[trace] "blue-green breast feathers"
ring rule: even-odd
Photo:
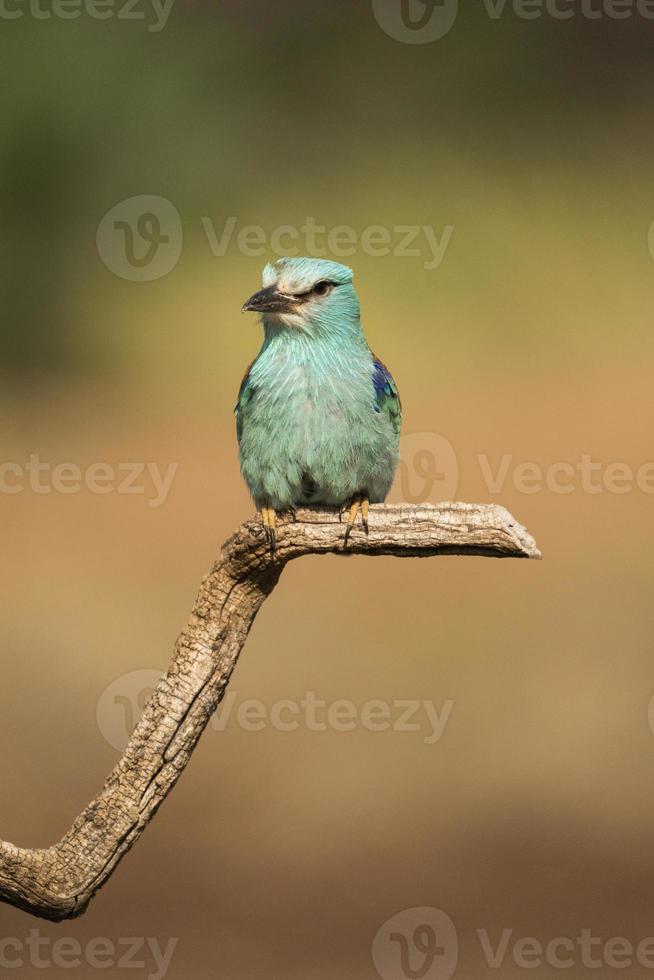
[[[389,418],[395,432],[399,434],[401,428],[402,410],[400,395],[394,380],[388,368],[379,358],[372,354],[373,366],[371,394],[374,412],[383,413]],[[240,384],[235,411],[237,417],[238,437],[240,442],[240,421],[242,413],[254,395],[254,387],[250,382],[251,370],[256,362],[256,358],[248,367]]]

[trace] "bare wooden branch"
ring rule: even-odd
[[[61,841],[46,849],[25,849],[0,841],[0,900],[37,916],[56,921],[81,915],[143,831],[182,773],[209,719],[221,701],[253,621],[263,601],[272,592],[287,561],[306,555],[343,552],[343,526],[336,511],[305,509],[280,523],[276,553],[271,556],[259,520],[246,521],[224,545],[219,558],[203,582],[189,621],[178,640],[171,665],[153,693],[123,755],[97,797],[84,810]],[[436,506],[380,505],[371,507],[369,534],[357,527],[350,538],[348,553],[410,557],[446,554],[528,558],[541,557],[531,536],[500,506],[453,503]]]

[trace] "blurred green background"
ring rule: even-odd
[[[441,265],[425,269],[429,254],[375,257],[359,246],[351,257],[370,344],[393,369],[405,406],[403,465],[392,499],[439,499],[440,483],[421,477],[423,454],[446,470],[448,497],[504,503],[534,534],[546,558],[541,564],[451,558],[422,562],[309,559],[289,568],[256,623],[232,683],[239,700],[301,699],[309,690],[324,700],[421,699],[454,703],[443,737],[429,746],[420,732],[245,730],[233,721],[207,733],[172,799],[82,920],[54,927],[0,905],[0,936],[25,939],[33,927],[46,937],[179,937],[167,977],[226,980],[375,978],[371,941],[384,922],[400,909],[433,905],[451,916],[459,936],[458,979],[492,976],[475,930],[548,940],[581,932],[638,941],[651,934],[654,743],[647,712],[654,685],[652,601],[652,496],[633,483],[626,492],[587,492],[576,477],[568,494],[543,486],[527,494],[512,480],[516,465],[594,462],[638,468],[652,460],[652,311],[654,268],[647,237],[654,215],[651,57],[654,23],[639,16],[525,20],[510,10],[493,20],[480,3],[463,8],[449,34],[430,44],[405,44],[383,31],[370,3],[177,0],[162,31],[148,31],[156,16],[142,3],[145,20],[21,16],[1,23],[0,170],[2,188],[1,463],[23,467],[32,454],[47,463],[176,465],[173,487],[160,507],[148,506],[148,494],[9,491],[2,489],[2,837],[30,847],[53,843],[97,790],[117,757],[95,716],[105,688],[134,669],[164,670],[201,578],[225,538],[252,510],[238,471],[232,410],[242,373],[260,345],[260,327],[239,312],[273,253],[213,255],[202,221],[262,226],[267,239],[281,225],[368,228],[415,225],[454,229]],[[99,225],[119,203],[145,194],[172,203],[182,224],[169,246],[182,249],[170,272],[150,281],[130,281],[115,273]],[[496,471],[508,455],[508,476],[495,491],[484,478],[481,457]],[[508,980],[525,974],[508,953],[500,975]],[[47,976],[94,975],[50,964]],[[28,958],[12,975],[44,976]],[[533,975],[558,976],[560,970],[545,962]],[[626,976],[650,975],[636,963]]]

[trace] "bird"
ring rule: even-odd
[[[344,540],[345,549],[359,514],[364,532],[368,533],[369,503],[383,503],[391,487],[398,462],[402,412],[399,391],[389,370],[368,346],[361,324],[359,300],[353,284],[353,272],[349,267],[325,258],[283,257],[264,266],[261,289],[247,300],[241,311],[261,314],[264,336],[263,345],[242,379],[235,409],[241,473],[261,518],[272,552],[276,549],[277,515],[307,505],[338,507],[341,514],[348,510]]]

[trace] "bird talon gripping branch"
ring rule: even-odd
[[[369,515],[369,501],[367,498],[363,498],[361,502],[361,509],[362,523],[366,536],[369,532],[369,525],[368,521]]]
[[[325,259],[283,258],[264,268],[263,287],[245,303],[243,310],[262,314],[265,339],[263,346],[242,381],[236,408],[241,471],[262,517],[273,551],[276,543],[276,512],[291,511],[304,504],[349,509],[345,537],[346,546],[359,511],[364,531],[368,534],[368,504],[384,502],[392,483],[398,459],[401,418],[400,395],[390,372],[369,348],[361,327],[359,301],[352,284],[353,272],[345,266]]]
[[[274,509],[265,507],[261,507],[261,511],[262,521],[270,547],[271,552],[275,553],[276,547],[276,513]]]
[[[368,531],[368,515],[369,501],[365,498],[358,496],[352,501],[349,511],[344,540],[344,545],[346,547],[352,530],[356,523],[356,519],[359,513],[361,514],[362,527],[367,535]]]

